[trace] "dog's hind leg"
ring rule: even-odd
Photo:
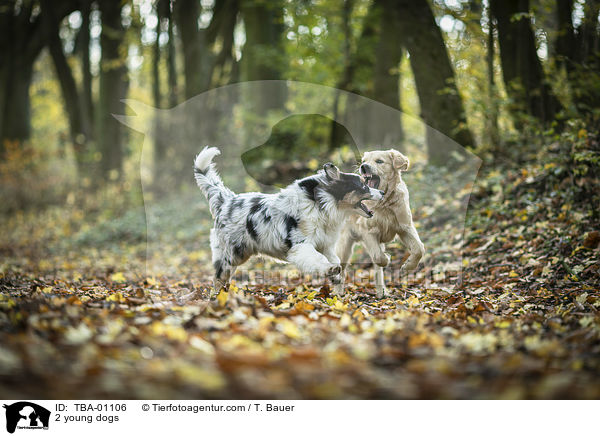
[[[224,288],[228,288],[229,282],[235,271],[236,267],[231,265],[228,259],[224,258],[222,259],[218,259],[213,262],[213,265],[215,269],[215,274],[213,278],[214,289],[210,296],[214,297]]]
[[[218,232],[214,227],[210,233],[210,242],[212,254],[212,261],[215,272],[213,279],[213,289],[210,294],[210,298],[215,297],[222,289],[228,287],[229,281],[235,270],[236,266],[232,265],[232,261],[230,259],[221,247],[222,247]]]
[[[363,237],[364,246],[374,265],[375,269],[376,291],[376,298],[380,299],[384,297],[387,291],[385,286],[383,268],[389,264],[390,258],[385,252],[385,248],[384,244],[380,243],[377,235],[369,233]]]

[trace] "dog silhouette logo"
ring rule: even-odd
[[[43,407],[31,402],[22,401],[7,405],[2,405],[6,410],[6,428],[9,433],[14,433],[16,429],[48,429],[51,412]]]

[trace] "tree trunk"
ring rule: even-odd
[[[90,54],[90,17],[92,0],[80,0],[82,19],[82,23],[80,31],[81,37],[80,41],[81,45],[80,47],[82,82],[82,90],[80,95],[82,112],[83,128],[87,134],[88,138],[93,139],[94,133],[94,115],[93,111],[94,107],[92,93],[92,78]]]
[[[24,2],[17,7],[17,3],[5,5],[0,11],[0,63],[0,156],[4,154],[5,141],[21,143],[30,137],[30,100],[29,89],[32,77],[33,64],[43,46],[43,33],[38,18],[32,18],[33,2]]]
[[[0,70],[0,156],[4,154],[4,146],[6,141],[21,143],[30,137],[31,130],[30,123],[30,99],[29,90],[32,78],[33,65],[37,57],[46,43],[45,30],[41,22],[40,15],[34,15],[34,2],[30,0],[19,2],[4,2],[0,10]],[[77,8],[74,2],[61,2],[53,7],[56,19],[60,21],[67,15]]]
[[[455,83],[454,74],[441,32],[435,21],[431,8],[426,0],[399,0],[395,2],[397,13],[400,39],[409,52],[411,65],[414,74],[417,91],[421,107],[421,116],[427,125],[453,139],[462,146],[474,146],[474,139],[467,125],[465,111]],[[441,165],[447,163],[449,157],[443,144],[443,137],[427,128],[427,141],[429,160],[432,164]]]
[[[102,31],[100,39],[102,56],[100,66],[100,88],[98,109],[97,113],[98,119],[98,138],[99,148],[102,156],[101,163],[101,168],[103,175],[112,178],[120,176],[123,158],[122,128],[120,124],[111,114],[124,114],[124,105],[120,100],[126,96],[127,85],[126,76],[126,61],[121,52],[125,33],[121,21],[121,3],[110,0],[99,0],[99,6],[102,22]]]
[[[28,139],[31,133],[30,116],[31,110],[29,88],[31,83],[33,67],[33,61],[29,58],[13,59],[8,60],[7,65],[3,65],[1,75],[3,79],[2,86],[5,87],[3,99],[2,122],[2,143],[7,140],[12,141],[22,142]]]
[[[4,130],[4,123],[8,106],[7,100],[8,98],[9,85],[12,75],[12,56],[10,39],[12,30],[11,26],[12,10],[0,11],[0,53],[4,53],[0,58],[0,159],[4,157],[5,139],[7,139]]]
[[[598,32],[598,18],[600,11],[600,0],[586,0],[584,8],[584,16],[581,24],[578,30],[577,41],[579,48],[579,60],[583,62],[590,61],[591,57],[596,58],[600,49],[600,35]]]
[[[157,24],[155,29],[156,33],[156,40],[153,49],[152,84],[153,92],[153,102],[155,107],[159,109],[162,107],[162,99],[160,87],[161,80],[160,75],[161,50],[160,43],[161,25],[164,19],[168,19],[170,4],[169,0],[159,0],[156,5]],[[164,166],[166,154],[166,142],[164,139],[163,127],[160,122],[160,116],[157,111],[157,115],[154,119],[154,130],[153,139],[154,143],[153,182],[154,187],[160,189],[163,185]]]
[[[489,112],[487,115],[488,136],[492,149],[496,150],[500,143],[498,124],[498,98],[495,80],[494,68],[495,48],[495,40],[494,36],[495,30],[495,22],[489,6],[487,9],[488,28],[487,43],[487,54],[486,58],[487,62],[488,89]]]
[[[283,54],[284,50],[282,46],[284,29],[283,16],[283,4],[281,0],[270,2],[261,2],[257,0],[242,0],[242,15],[244,20],[246,35],[246,42],[243,49],[242,66],[245,80],[252,81],[278,80],[282,78],[282,71],[286,61]],[[283,107],[287,97],[285,90],[281,87],[281,91],[274,95],[268,83],[257,84],[257,93],[252,97],[257,113],[262,114],[271,109],[279,109]]]
[[[544,124],[551,122],[562,107],[545,80],[541,63],[537,55],[535,39],[529,17],[529,0],[490,0],[490,6],[493,14],[497,21],[501,60],[504,80],[508,94],[516,105],[513,111],[517,125],[520,125],[519,112],[526,113],[534,117]]]
[[[576,50],[574,29],[572,21],[573,5],[573,0],[557,0],[557,5],[556,9],[558,26],[558,30],[555,43],[556,51],[556,63],[559,67],[564,65],[566,68],[568,73],[573,70],[572,60]]]
[[[152,71],[152,85],[153,103],[156,108],[162,108],[160,85],[160,70],[161,50],[160,45],[161,23],[164,17],[165,0],[159,0],[156,4],[155,13],[156,11],[157,22],[155,30],[156,38],[153,48]]]
[[[347,90],[352,81],[354,71],[352,47],[352,31],[350,23],[353,6],[353,0],[344,0],[342,12],[342,21],[344,40],[344,47],[343,51],[344,55],[344,67],[341,78],[336,87],[337,88],[332,109],[333,118],[331,124],[329,144],[329,150],[332,151],[340,147],[346,138],[346,131],[338,120],[340,109],[340,100],[341,90]]]
[[[204,77],[205,72],[202,68],[202,63],[207,61],[205,56],[203,60],[204,48],[204,34],[198,29],[198,22],[200,15],[200,2],[197,0],[177,0],[175,3],[175,15],[178,29],[180,33],[183,51],[185,83],[185,96],[188,100],[206,90],[206,83],[209,83],[209,78]]]
[[[398,110],[400,109],[400,79],[399,68],[402,55],[402,47],[396,36],[396,24],[399,19],[398,12],[393,6],[395,0],[381,0],[376,2],[381,9],[380,14],[380,26],[378,39],[375,51],[374,75],[372,98],[386,105]],[[375,130],[375,139],[383,148],[397,146],[398,148],[403,136],[400,117],[398,113],[386,112],[390,119],[386,120],[375,120],[374,126],[378,122],[384,125],[395,125],[399,128],[392,131]]]
[[[231,72],[233,68],[234,56],[233,57],[234,34],[235,27],[239,10],[239,0],[226,0],[223,13],[219,25],[218,33],[220,37],[221,48],[215,59],[213,69],[218,72],[217,85],[223,85],[229,82],[231,78]],[[227,69],[229,72],[229,78],[227,78]]]
[[[584,12],[584,17],[578,29],[574,28],[572,19],[573,7],[573,0],[558,0],[556,9],[559,28],[556,40],[557,54],[556,62],[559,67],[564,66],[570,87],[572,97],[578,112],[582,115],[588,116],[593,115],[595,109],[600,107],[600,56],[598,44],[599,35],[593,23],[597,22],[600,2],[594,0],[585,3]]]
[[[171,1],[167,0],[166,16],[168,21],[168,32],[167,55],[167,66],[169,90],[168,96],[169,107],[173,107],[177,105],[178,99],[178,88],[176,68],[176,57],[174,33],[173,16],[171,9]]]
[[[60,85],[63,98],[64,108],[69,120],[71,138],[75,148],[76,156],[79,156],[87,140],[87,136],[88,132],[85,132],[83,127],[82,112],[78,90],[70,67],[63,51],[62,42],[59,35],[59,23],[49,0],[42,0],[42,17],[45,27],[47,44],[54,64],[57,79]]]
[[[351,8],[345,7],[343,17],[345,41],[345,65],[341,79],[337,84],[338,89],[347,90],[371,98],[396,109],[400,109],[400,85],[399,66],[402,54],[402,47],[396,35],[397,13],[391,0],[375,0],[371,5],[363,21],[363,26],[354,51],[351,50],[351,31],[350,20]],[[362,124],[360,129],[369,141],[382,147],[392,146],[401,149],[402,132],[401,119],[398,113],[387,112],[391,118],[387,120],[372,120],[372,115],[368,111],[356,117]],[[336,148],[343,142],[346,131],[342,126],[334,122],[332,126],[330,148]],[[393,132],[385,131],[378,127],[378,123],[397,126]],[[338,114],[339,99],[337,95],[334,104],[334,116]],[[361,108],[355,107],[347,109],[361,112]]]

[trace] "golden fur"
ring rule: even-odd
[[[409,166],[409,159],[397,150],[392,149],[385,151],[376,151],[366,152],[363,156],[361,168],[369,168],[371,173],[379,177],[380,181],[377,188],[384,191],[384,196],[382,200],[365,202],[374,213],[372,218],[368,219],[355,215],[349,218],[343,229],[335,249],[344,269],[343,276],[355,242],[362,243],[376,267],[376,290],[378,298],[382,298],[386,292],[383,275],[383,267],[388,265],[390,258],[385,252],[385,243],[391,242],[397,234],[410,253],[408,258],[401,268],[401,271],[411,271],[417,268],[425,250],[414,225],[410,208],[408,190],[401,176],[401,172],[407,170]],[[343,283],[336,286],[336,293],[344,294]]]

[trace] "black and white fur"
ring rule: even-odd
[[[252,193],[236,194],[224,185],[211,160],[221,152],[215,147],[206,147],[195,157],[194,172],[197,184],[208,199],[210,210],[215,220],[210,236],[213,265],[215,269],[214,283],[216,292],[227,285],[237,266],[247,261],[250,256],[257,254],[266,255],[295,264],[301,272],[329,276],[335,284],[340,281],[340,260],[335,253],[335,247],[341,228],[348,217],[355,213],[370,219],[372,213],[361,201],[366,200],[380,200],[384,192],[366,186],[358,175],[340,172],[333,164],[329,163],[315,175],[296,181],[276,194]]]

